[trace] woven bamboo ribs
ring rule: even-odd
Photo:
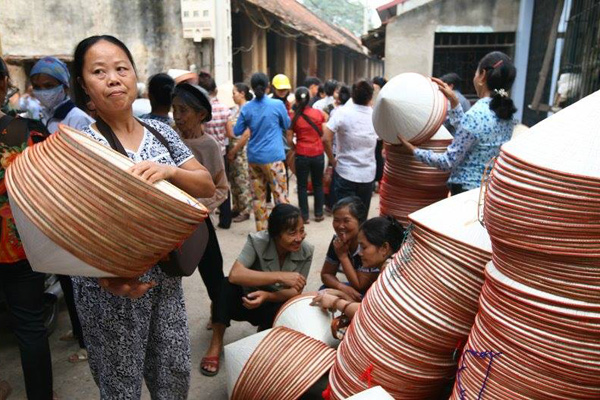
[[[600,399],[600,137],[598,133],[600,101],[600,92],[587,97],[530,129],[528,133],[504,145],[490,176],[483,216],[493,244],[493,261],[486,268],[486,281],[480,300],[480,310],[463,356],[452,399],[474,399],[482,392],[485,399]]]
[[[380,195],[380,205],[381,215],[392,215],[405,226],[408,224],[408,215],[418,210],[445,198],[448,194],[446,183],[449,176],[449,172],[439,170],[417,161],[413,155],[408,153],[400,146],[385,144],[386,155],[383,178],[381,182]],[[445,128],[441,127],[434,137],[420,147],[440,153],[445,152],[446,148],[452,141],[452,137]]]
[[[8,169],[6,183],[17,226],[29,260],[35,271],[87,276],[111,276],[132,277],[141,275],[191,234],[206,215],[204,207],[194,199],[168,182],[162,181],[153,186],[126,172],[134,163],[129,159],[72,129],[61,124],[58,132],[43,142],[27,149]]]
[[[453,356],[460,344],[466,342],[477,311],[477,304],[483,281],[483,269],[491,257],[491,245],[486,232],[477,219],[479,190],[475,190],[443,200],[410,215],[413,227],[401,250],[367,293],[339,348],[335,364],[330,374],[331,393],[334,399],[343,399],[366,389],[372,385],[380,385],[396,399],[430,399],[439,394],[455,373],[457,364]]]
[[[335,351],[322,342],[290,329],[283,327],[277,327],[241,340],[225,347],[226,367],[228,371],[228,389],[231,399],[246,400],[290,400],[299,398],[322,376],[330,369],[335,357]]]

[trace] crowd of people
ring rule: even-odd
[[[305,225],[310,223],[309,193],[314,196],[313,221],[322,222],[326,213],[333,215],[332,237],[321,269],[322,290],[314,300],[315,305],[340,311],[352,318],[364,295],[402,243],[406,229],[390,216],[369,217],[371,198],[382,175],[384,155],[372,122],[373,99],[386,82],[382,77],[347,84],[310,77],[295,90],[286,75],[253,74],[248,85],[242,82],[233,84],[231,109],[219,101],[217,84],[211,74],[186,71],[178,74],[157,73],[148,80],[147,95],[152,110],[136,116],[133,105],[138,99],[138,79],[134,60],[127,46],[114,36],[90,36],[79,43],[74,53],[72,72],[61,60],[45,56],[30,71],[31,90],[18,101],[26,116],[14,117],[0,112],[2,162],[0,199],[5,199],[4,173],[9,161],[4,154],[15,154],[53,134],[60,123],[76,128],[95,140],[125,154],[137,164],[129,172],[150,183],[166,179],[202,202],[211,214],[218,214],[218,228],[225,229],[254,215],[256,232],[250,233],[228,276],[224,274],[218,230],[207,217],[208,245],[198,268],[210,299],[212,339],[199,367],[202,374],[212,377],[218,373],[225,332],[231,321],[247,321],[261,330],[269,328],[281,304],[304,291],[315,248],[306,240]],[[112,278],[60,277],[73,329],[62,340],[78,340],[80,349],[68,359],[72,362],[88,361],[102,399],[140,399],[143,381],[155,399],[186,399],[190,385],[191,347],[181,277],[169,276],[157,265],[137,279]],[[448,185],[453,194],[472,188],[482,165],[509,139],[514,125],[514,106],[507,94],[516,73],[509,58],[496,51],[480,61],[474,80],[480,100],[466,113],[451,85],[437,81],[450,103],[449,120],[455,127],[455,140],[445,154],[431,154],[404,141],[404,146],[423,162],[453,171]],[[57,398],[53,388],[50,350],[42,316],[44,275],[32,271],[16,232],[7,200],[2,200],[0,287],[5,293],[21,352],[27,398],[45,400]],[[7,65],[0,58],[0,99],[6,98],[10,83]],[[299,208],[289,204],[290,173],[295,174]],[[6,382],[0,382],[0,400],[8,390]]]

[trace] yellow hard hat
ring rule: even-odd
[[[282,74],[278,74],[273,78],[272,83],[273,87],[278,90],[291,89],[291,86],[289,78],[286,75]]]

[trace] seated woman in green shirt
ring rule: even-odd
[[[210,346],[200,365],[201,374],[212,377],[218,373],[219,365],[219,355],[222,349],[224,333],[231,320],[250,322],[261,330],[271,327],[276,314],[285,301],[301,293],[305,285],[312,260],[314,247],[305,241],[304,224],[298,207],[287,204],[279,204],[272,211],[268,221],[268,230],[249,234],[245,245],[234,264],[228,277],[224,279],[213,308],[212,324],[213,334]]]

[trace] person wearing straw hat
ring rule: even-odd
[[[49,132],[54,133],[57,129],[60,123],[64,124],[76,129],[81,130],[95,121],[81,109],[75,105],[68,95],[70,76],[68,69],[65,63],[54,57],[44,57],[35,64],[29,74],[33,88],[33,95],[39,100],[43,107],[43,116],[42,121],[46,126]]]
[[[48,132],[40,122],[23,118],[14,118],[5,114],[0,109],[0,289],[4,293],[9,312],[14,320],[13,329],[18,342],[26,391],[28,399],[45,399],[49,400],[53,398],[53,385],[51,356],[48,340],[48,334],[44,321],[45,304],[44,297],[45,275],[32,270],[15,227],[15,223],[8,200],[6,186],[4,181],[6,169],[26,147],[42,141],[48,136]],[[0,106],[4,104],[10,84],[8,68],[3,59],[0,57]],[[0,399],[4,393],[7,398],[11,391],[9,384],[5,381],[0,381]]]
[[[153,399],[187,399],[190,381],[190,346],[187,317],[180,277],[168,276],[159,266],[155,266],[139,278],[97,278],[73,277],[75,299],[88,350],[90,369],[103,399],[140,399],[144,380]],[[74,54],[75,97],[81,105],[93,100],[98,117],[97,122],[82,131],[104,145],[118,147],[117,142],[135,165],[128,171],[133,175],[152,184],[165,179],[194,197],[208,198],[214,195],[215,188],[210,173],[194,158],[192,153],[169,126],[154,120],[137,120],[132,113],[132,104],[136,97],[137,74],[131,53],[123,43],[113,36],[103,35],[86,38],[77,45]]]
[[[315,247],[304,240],[306,236],[300,210],[296,207],[289,204],[279,204],[273,209],[268,221],[268,230],[250,234],[228,277],[223,279],[218,298],[214,305],[213,320],[213,336],[209,347],[201,362],[200,369],[202,374],[209,376],[217,375],[219,368],[219,355],[222,350],[225,331],[232,320],[247,321],[263,330],[271,327],[278,310],[287,300],[301,293],[306,283]]]
[[[398,137],[404,146],[415,155],[417,160],[440,169],[452,171],[447,185],[453,195],[477,188],[481,185],[486,166],[499,154],[500,147],[511,138],[513,130],[517,122],[514,116],[516,108],[508,93],[515,79],[516,71],[511,59],[504,53],[497,51],[486,54],[479,62],[473,81],[479,100],[465,113],[456,94],[450,86],[440,80],[435,79],[442,92],[448,99],[451,105],[448,115],[450,122],[456,129],[453,141],[448,147],[445,153],[441,154],[415,147],[400,135]]]

